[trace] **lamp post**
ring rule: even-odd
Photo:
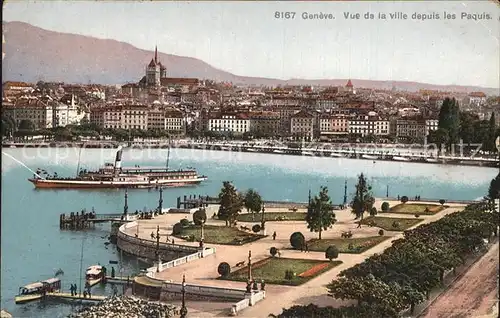
[[[162,194],[163,192],[162,187],[160,187],[159,192],[159,200],[158,213],[161,214],[162,210],[163,201]]]
[[[181,287],[182,299],[182,304],[180,312],[180,318],[186,318],[188,311],[185,305],[185,284],[186,286],[185,279],[185,275],[183,275],[182,288]]]
[[[262,234],[266,235],[265,234],[265,204],[262,205],[261,222],[261,226]]]
[[[160,272],[161,263],[160,252],[159,254],[160,238],[160,233],[159,225],[157,226],[156,241],[156,252],[158,260],[157,272]]]
[[[248,258],[248,265],[247,280],[248,278],[247,287],[247,292],[250,293],[251,291],[252,278],[252,274],[251,269],[252,269],[251,264],[252,266],[251,259],[251,251],[249,251]]]
[[[345,180],[344,189],[344,197],[343,202],[344,208],[346,207],[347,203],[347,179]]]
[[[123,215],[126,216],[127,216],[128,212],[128,191],[129,190],[125,189],[125,199],[124,206]]]

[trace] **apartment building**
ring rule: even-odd
[[[319,120],[320,134],[321,136],[336,135],[344,135],[349,133],[349,121],[347,117],[343,116],[328,114],[322,114]]]
[[[283,136],[289,136],[291,133],[290,129],[291,125],[291,119],[293,115],[301,111],[301,107],[286,107],[284,108],[280,108],[279,111],[280,131],[280,135]]]
[[[389,135],[390,129],[390,124],[389,120],[383,119],[378,116],[374,114],[369,114],[367,115],[359,115],[349,120],[348,124],[349,134],[356,134],[362,136],[372,135],[379,136],[385,136]]]
[[[237,113],[231,114],[224,113],[220,113],[209,119],[208,127],[209,131],[222,132],[230,132],[236,134],[242,134],[250,131],[250,120],[246,114]]]
[[[290,132],[291,136],[297,139],[302,139],[311,140],[314,138],[315,118],[314,114],[306,110],[302,110],[297,113],[291,116],[290,123]]]
[[[90,118],[90,122],[105,128],[111,128],[118,129],[116,128],[129,129],[147,129],[148,106],[140,104],[129,104],[127,105],[108,105],[91,109]]]
[[[266,112],[253,112],[249,114],[250,124],[250,132],[258,135],[271,136],[278,136],[280,132],[280,116],[279,112]]]
[[[15,103],[9,104],[2,104],[2,109],[5,114],[13,119],[17,127],[18,127],[22,120],[28,120],[32,122],[36,130],[40,129],[51,128],[53,127],[54,114],[52,105],[35,97],[20,97]]]

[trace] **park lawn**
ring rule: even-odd
[[[265,283],[296,286],[300,285],[321,274],[342,263],[341,261],[327,261],[304,259],[283,258],[275,257],[271,257],[252,264],[252,276],[258,283],[263,279]],[[222,277],[219,279],[247,282],[248,267],[245,267],[231,273],[226,277]],[[285,270],[292,270],[296,275],[290,280],[285,279]]]
[[[264,215],[265,221],[304,221],[306,217],[306,213],[300,212],[265,212]],[[260,222],[262,217],[262,213],[255,213],[252,220],[252,213],[245,213],[237,216],[237,221],[246,222]],[[281,217],[285,219],[277,219]]]
[[[231,227],[211,225],[204,225],[204,242],[214,244],[237,245],[241,245],[261,239],[265,236],[242,231],[235,227]],[[201,235],[201,230],[199,226],[190,226],[182,229],[180,234],[174,236],[180,238],[192,235],[194,236],[194,241],[200,241]]]
[[[406,218],[398,218],[386,217],[375,216],[371,216],[364,218],[360,223],[367,226],[372,220],[376,223],[372,226],[376,227],[381,228],[388,231],[403,231],[419,223],[425,219],[421,218],[412,218],[414,219]],[[398,222],[400,225],[396,228],[392,226],[393,222]],[[359,221],[355,223],[359,223]]]
[[[336,246],[340,253],[348,253],[357,254],[362,253],[367,250],[390,238],[390,236],[372,236],[368,237],[348,238],[322,239],[313,239],[308,242],[309,251],[325,252],[328,247],[332,245]],[[349,245],[351,245],[351,249],[349,249]]]
[[[389,209],[388,213],[405,214],[409,214],[416,215],[414,214],[425,215],[433,215],[444,210],[449,207],[445,205],[430,204],[412,203],[407,203],[405,204],[399,204]],[[428,212],[425,211],[426,208],[428,208]]]

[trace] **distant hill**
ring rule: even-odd
[[[127,43],[106,39],[100,39],[74,34],[55,32],[36,27],[27,23],[19,22],[3,22],[3,29],[5,40],[3,51],[5,55],[3,62],[2,74],[3,80],[16,80],[29,82],[46,81],[63,81],[69,83],[84,83],[117,84],[137,81],[143,76],[145,68],[153,56],[153,52],[139,49]],[[192,77],[232,82],[236,84],[255,85],[345,85],[348,79],[314,80],[294,79],[284,80],[265,78],[238,76],[213,67],[199,59],[162,53],[158,53],[162,64],[167,66],[168,75],[172,77]],[[413,82],[391,81],[378,81],[351,79],[355,87],[390,89],[394,86],[403,90],[413,91],[421,89],[442,90],[461,92],[482,91],[488,94],[498,94],[498,89],[464,86],[444,86]]]

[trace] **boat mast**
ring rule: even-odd
[[[169,169],[169,165],[170,149],[170,138],[169,136],[168,147],[168,151],[167,156],[166,167],[167,171]]]
[[[82,151],[84,147],[85,143],[83,143],[80,149],[78,159],[77,169],[76,173],[76,177],[80,176],[79,175],[80,160]]]
[[[83,256],[83,252],[85,236],[84,236],[82,240],[81,251],[80,268],[80,277],[79,292],[80,297],[82,294],[81,290],[82,286],[82,272]]]

